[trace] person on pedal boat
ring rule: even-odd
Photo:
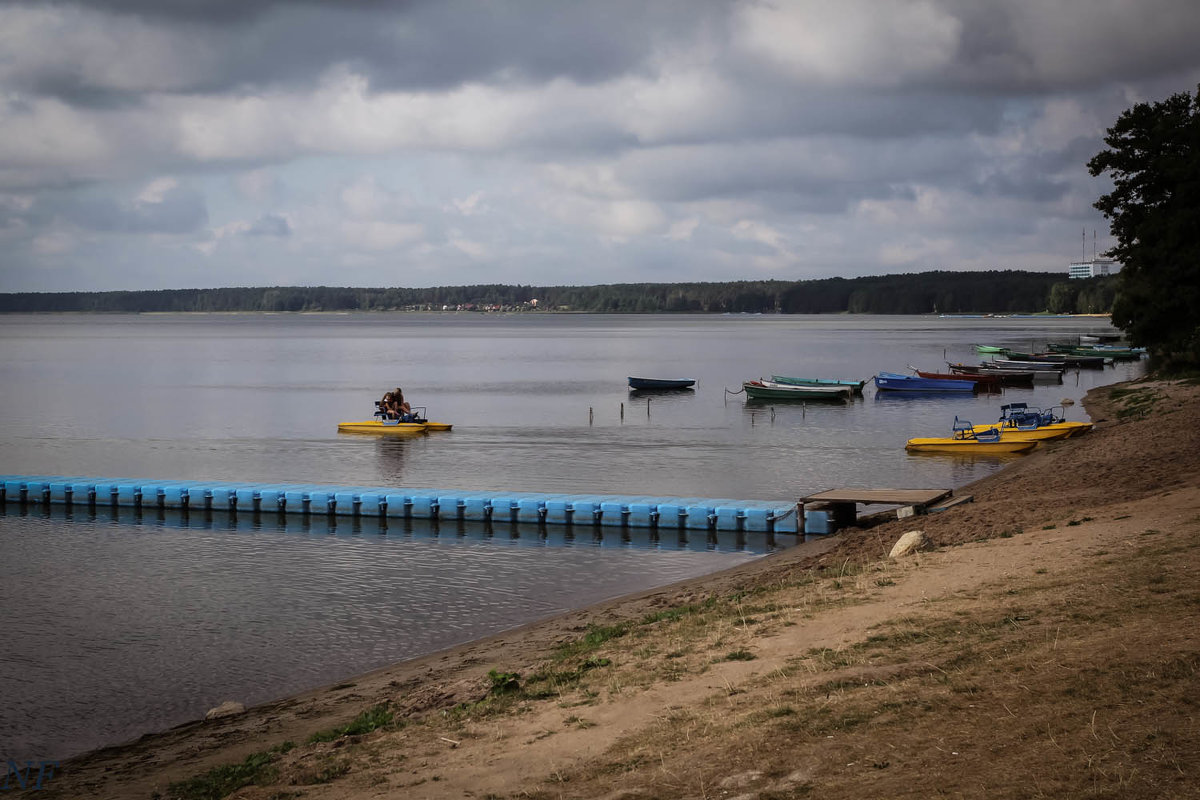
[[[402,389],[398,387],[394,390],[386,393],[379,405],[387,418],[404,422],[412,422],[415,418],[411,411],[411,407],[404,399]]]

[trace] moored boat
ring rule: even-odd
[[[1003,354],[1007,352],[1006,348],[996,346],[975,344],[976,353],[985,354]]]
[[[1002,369],[1009,369],[1040,372],[1051,371],[1061,373],[1065,367],[1064,363],[1019,360],[1004,358],[996,358],[986,364],[995,368]]]
[[[1127,348],[1108,345],[1095,344],[1091,345],[1076,345],[1056,343],[1051,343],[1047,345],[1050,350],[1059,353],[1076,356],[1109,358],[1115,360],[1138,360],[1146,353],[1145,348]]]
[[[849,388],[853,394],[862,395],[866,380],[853,380],[793,377],[776,375],[772,375],[771,381],[782,384],[804,386],[837,386]]]
[[[975,382],[980,388],[995,391],[1000,390],[1002,384],[999,376],[980,374],[938,373],[919,370],[914,370],[918,377],[933,380],[969,380]]]
[[[338,423],[338,433],[374,434],[398,436],[418,434],[430,431],[451,431],[452,425],[448,423],[430,422],[423,421],[417,422],[402,422],[395,420],[386,420],[377,419],[371,420]]]
[[[952,374],[959,375],[966,377],[973,375],[981,375],[996,378],[1001,386],[1025,386],[1032,387],[1036,375],[1033,371],[1006,370],[989,367],[947,362],[949,368]],[[1056,372],[1056,377],[1060,374]]]
[[[917,452],[968,453],[1020,453],[1027,452],[1038,446],[1038,442],[1003,438],[998,427],[989,425],[984,431],[975,431],[973,425],[967,421],[960,422],[956,419],[954,427],[954,435],[950,437],[921,437],[909,439],[906,443],[906,450]]]
[[[955,392],[972,393],[978,390],[977,384],[973,381],[965,379],[959,380],[937,380],[908,375],[886,372],[881,372],[873,378],[877,388],[882,391],[933,392]]]
[[[1015,402],[1001,406],[1001,414],[997,423],[1003,429],[1031,430],[1037,428],[1047,428],[1067,431],[1069,436],[1079,435],[1090,431],[1094,427],[1092,422],[1067,421],[1061,413],[1055,413],[1056,406],[1048,409],[1032,408],[1023,402]]]
[[[377,409],[374,420],[344,422],[338,423],[338,433],[374,434],[400,436],[424,433],[430,431],[450,431],[453,424],[430,421],[426,418],[426,409],[422,407],[412,407],[411,412],[405,415],[405,419],[388,419],[380,403],[376,402]]]
[[[850,387],[837,385],[794,385],[761,379],[743,382],[743,388],[748,398],[756,399],[787,400],[826,400],[844,403],[851,393]]]
[[[628,384],[631,389],[640,390],[657,390],[662,391],[692,389],[697,380],[689,378],[662,378],[628,377]]]
[[[972,430],[977,433],[985,433],[989,430],[996,429],[1000,431],[1001,438],[1005,440],[1028,441],[1041,441],[1063,439],[1067,438],[1075,433],[1074,428],[1061,424],[1053,424],[1045,426],[1019,427],[998,426],[994,423],[974,425]]]
[[[1089,368],[1101,368],[1112,363],[1112,359],[1101,356],[1087,356],[1053,352],[1043,353],[1028,353],[1009,351],[1007,356],[1011,359],[1022,360],[1034,363],[1041,363],[1062,364],[1066,366]]]

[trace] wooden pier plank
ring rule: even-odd
[[[801,498],[801,502],[807,504],[811,502],[881,504],[909,505],[922,507],[930,505],[952,495],[952,489],[868,489],[842,488],[822,492]]]

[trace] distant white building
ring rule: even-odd
[[[1112,259],[1094,258],[1088,261],[1072,262],[1069,267],[1069,279],[1085,279],[1094,277],[1114,275],[1120,272],[1121,265]]]

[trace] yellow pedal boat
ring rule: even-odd
[[[956,417],[952,426],[953,436],[946,437],[912,438],[906,444],[906,450],[922,452],[983,453],[1021,453],[1029,451],[1038,445],[1038,440],[1013,438],[1002,435],[1000,425],[985,425],[975,426],[970,422]]]
[[[1073,434],[1074,429],[1062,427],[1058,425],[1040,426],[1036,428],[1024,429],[993,424],[991,425],[975,425],[971,430],[975,433],[983,433],[995,429],[1000,431],[1002,441],[1041,441],[1054,440],[1066,438]]]
[[[1003,439],[1028,440],[1036,441],[1061,439],[1085,433],[1092,429],[1094,423],[1086,422],[1068,422],[1064,421],[1030,428],[999,423],[975,425],[972,430],[977,433],[984,432],[993,428],[999,428]]]
[[[338,424],[338,433],[345,433],[388,435],[396,435],[400,436],[424,433],[428,431],[449,431],[453,426],[449,423],[445,423],[429,421],[421,422],[401,422],[393,420],[382,420],[376,419],[353,422],[343,422]]]
[[[906,444],[906,450],[918,452],[979,453],[1024,453],[1038,446],[1038,441],[1026,441],[1002,438],[995,441],[983,441],[973,438],[940,437],[910,438]]]

